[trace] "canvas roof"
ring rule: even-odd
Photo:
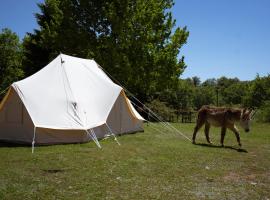
[[[61,129],[89,129],[106,123],[109,114],[118,96],[123,89],[114,83],[103,71],[94,60],[84,59],[61,54],[35,74],[20,81],[13,83],[12,86],[17,92],[24,104],[35,126],[38,127]],[[130,111],[139,119],[143,119],[134,109],[132,105]]]

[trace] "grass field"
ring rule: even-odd
[[[220,199],[261,199],[266,200],[270,199],[270,124],[253,124],[251,133],[246,134],[241,131],[242,149],[239,151],[234,134],[229,131],[226,136],[224,149],[218,146],[220,136],[219,129],[211,129],[210,132],[214,145],[207,147],[202,130],[198,135],[198,145],[193,145],[177,134],[164,131],[160,124],[145,126],[145,133],[127,135],[119,137],[120,147],[111,139],[101,141],[102,149],[98,149],[93,142],[82,144],[61,145],[37,147],[32,155],[30,147],[9,147],[2,144],[0,148],[0,199],[130,199]],[[173,124],[179,129],[190,137],[195,124]]]

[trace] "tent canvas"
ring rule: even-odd
[[[12,84],[0,105],[0,140],[15,142],[31,143],[34,142],[40,144],[76,143],[85,142],[97,138],[103,138],[106,134],[111,133],[118,134],[129,133],[143,130],[143,119],[132,105],[126,96],[123,88],[116,84],[108,77],[94,60],[84,59],[61,54],[39,71],[31,76]]]

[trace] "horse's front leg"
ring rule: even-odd
[[[212,144],[211,140],[210,142],[209,131],[210,129],[210,125],[207,121],[205,124],[205,129],[204,130],[206,139],[209,144]]]
[[[222,147],[224,146],[224,140],[226,133],[226,127],[222,127],[221,130],[221,138],[220,142]]]

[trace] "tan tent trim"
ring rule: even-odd
[[[37,125],[39,126],[35,126],[36,128],[43,129],[53,130],[68,131],[73,131],[71,130],[79,131],[83,131],[93,129],[91,128],[84,128],[86,129],[82,128],[73,128],[75,129],[69,128],[63,128],[59,127],[61,128],[53,127],[45,126],[41,126]]]
[[[63,130],[72,131],[70,130],[83,131],[93,129],[93,128],[101,126],[107,123],[105,122],[101,122],[94,125],[95,126],[87,127],[77,128],[73,128],[67,127],[69,128],[61,127],[55,127],[44,125],[35,125],[36,128],[48,129],[53,130]]]
[[[125,93],[123,89],[121,92],[121,93],[124,97],[126,104],[126,105],[128,108],[129,113],[132,115],[134,121],[137,120],[138,120],[136,116],[133,112],[131,107],[130,106],[129,101],[128,103],[128,98],[127,98]]]
[[[11,87],[10,86],[6,94],[3,99],[0,103],[0,111],[1,111],[6,101],[7,101],[10,96],[11,91]]]

